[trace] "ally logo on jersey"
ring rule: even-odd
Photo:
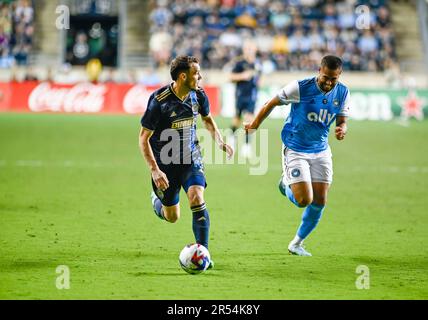
[[[326,124],[328,126],[330,126],[332,121],[335,119],[336,114],[328,112],[328,109],[321,109],[320,108],[319,113],[313,112],[308,113],[307,115],[307,119],[310,121],[314,122],[318,122]]]

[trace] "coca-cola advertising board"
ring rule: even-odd
[[[103,83],[99,84],[87,83],[79,83],[72,85],[57,84],[49,82],[24,82],[22,83],[0,83],[0,112],[51,112],[74,113],[109,113],[144,114],[150,94],[159,87],[151,87],[135,84],[121,84]],[[214,116],[220,112],[219,99],[219,87],[207,86],[204,89],[210,99],[211,112]]]

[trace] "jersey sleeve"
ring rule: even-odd
[[[277,95],[282,104],[297,103],[301,102],[300,101],[300,93],[299,84],[297,80],[294,81],[288,84],[279,91]]]
[[[348,89],[345,100],[340,111],[339,110],[338,116],[343,116],[348,117],[349,115],[351,103],[350,94],[349,90]]]
[[[198,102],[200,107],[199,109],[199,113],[204,117],[208,116],[210,113],[210,106],[208,97],[203,89],[200,89],[198,93]]]
[[[148,105],[146,111],[141,120],[141,126],[151,131],[155,130],[159,122],[161,114],[161,110],[160,105],[154,97],[155,96],[151,96],[148,102]]]

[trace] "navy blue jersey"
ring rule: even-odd
[[[200,113],[204,117],[209,115],[210,109],[208,97],[202,89],[195,91],[191,91],[183,101],[177,97],[172,88],[172,84],[161,88],[156,91],[150,96],[147,109],[141,120],[141,124],[144,128],[153,132],[150,143],[152,149],[157,163],[164,166],[172,164],[193,164],[202,165],[202,158],[198,140],[196,134],[196,127],[197,117]]]
[[[251,70],[255,71],[255,75],[248,81],[238,81],[236,84],[236,97],[237,101],[256,101],[257,97],[257,92],[258,82],[260,77],[261,71],[261,66],[259,62],[251,63],[247,61],[242,57],[238,59],[233,68],[231,73],[241,73],[246,71]]]

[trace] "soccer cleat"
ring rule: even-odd
[[[293,255],[304,256],[312,256],[312,254],[305,250],[302,244],[297,245],[295,244],[289,244],[288,249],[289,253]]]
[[[213,260],[210,260],[210,263],[207,269],[208,270],[209,269],[213,269],[214,268],[214,264]]]
[[[157,198],[157,196],[154,191],[152,191],[150,196],[151,198],[151,202],[154,209],[155,206],[155,201]]]
[[[283,176],[281,176],[281,179],[280,179],[278,187],[279,187],[279,191],[280,191],[282,195],[287,197],[286,190],[287,186],[288,185],[284,184],[283,180]]]
[[[247,159],[252,157],[252,154],[251,145],[247,144],[244,144],[241,148],[241,152],[242,158],[243,156],[246,160]]]
[[[154,212],[157,217],[162,220],[166,220],[161,211],[160,215],[156,210],[155,203],[155,202],[158,198],[156,194],[152,190],[150,197],[151,197],[151,201]]]
[[[236,141],[235,136],[236,135],[232,134],[228,136],[227,143],[235,149],[236,147]]]

